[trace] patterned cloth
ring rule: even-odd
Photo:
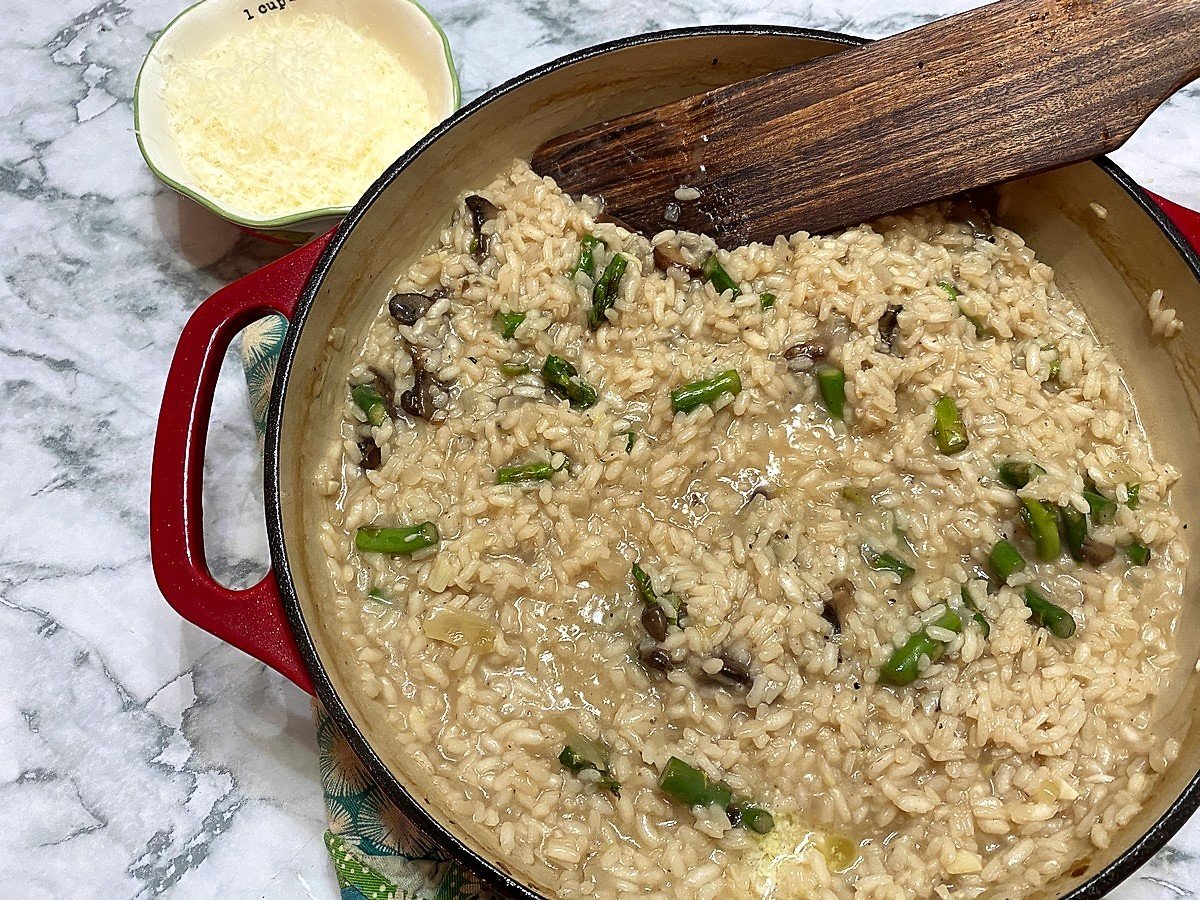
[[[314,702],[321,776],[329,828],[324,839],[338,878],[342,900],[486,900],[490,896],[472,876],[455,863],[392,804],[374,782],[318,700]],[[248,388],[250,407],[261,444],[274,374],[288,325],[282,316],[269,316],[248,326],[242,334],[241,355]]]

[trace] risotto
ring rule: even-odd
[[[1117,364],[1032,250],[969,203],[940,204],[826,236],[795,235],[726,252],[696,234],[633,234],[519,163],[451,211],[438,243],[402,276],[360,345],[336,439],[318,477],[330,500],[322,537],[335,587],[322,612],[353,662],[362,703],[395,737],[396,766],[419,772],[462,828],[521,877],[558,896],[889,898],[1025,896],[1062,875],[1081,874],[1139,809],[1179,747],[1153,735],[1154,704],[1170,670],[1186,555],[1169,495],[1177,471],[1153,457]]]

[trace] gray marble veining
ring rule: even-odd
[[[131,94],[138,66],[154,35],[183,7],[183,0],[62,0],[52,4],[0,0],[4,80],[0,89],[0,184],[5,214],[0,220],[0,496],[5,497],[0,522],[0,897],[336,897],[337,890],[321,839],[324,823],[308,699],[264,667],[181,622],[158,596],[146,546],[149,457],[164,375],[183,321],[205,295],[278,254],[159,186],[142,164],[132,135]],[[428,0],[452,40],[467,100],[520,71],[582,46],[645,30],[722,22],[780,23],[879,36],[978,4],[945,0],[811,0],[782,4],[758,0],[593,1],[584,7],[555,0]],[[217,396],[208,462],[206,533],[213,567],[232,583],[250,583],[265,567],[258,466],[241,376],[229,364]],[[1200,88],[1192,87],[1165,105],[1117,158],[1143,183],[1182,202],[1200,207]],[[1200,826],[1193,822],[1118,894],[1122,898],[1189,898],[1200,881]]]

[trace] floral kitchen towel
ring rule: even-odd
[[[474,878],[455,863],[394,806],[372,780],[319,701],[314,701],[321,775],[329,828],[324,838],[341,888],[341,900],[486,900],[489,896]],[[276,365],[287,329],[287,320],[279,316],[269,316],[248,326],[242,334],[241,355],[247,383],[251,411],[261,444]]]

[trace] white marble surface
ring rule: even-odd
[[[132,135],[131,96],[136,70],[153,36],[183,5],[183,0],[0,0],[2,63],[0,155],[2,282],[0,286],[0,563],[0,898],[335,897],[338,891],[322,845],[323,813],[308,699],[283,679],[179,620],[157,594],[147,557],[148,462],[162,384],[174,343],[190,310],[218,286],[254,268],[277,253],[160,188],[142,164]],[[561,0],[426,0],[449,34],[460,67],[466,99],[535,64],[588,44],[649,29],[719,22],[785,23],[878,36],[977,4],[947,0],[800,0],[787,4],[725,0],[593,0],[583,6]],[[229,364],[219,391],[210,446],[207,529],[214,566],[236,584],[250,581],[265,568],[258,467],[240,374]],[[1144,185],[1200,207],[1200,87],[1169,102],[1118,157]],[[1200,823],[1194,821],[1119,894],[1126,898],[1186,898],[1200,882]]]

